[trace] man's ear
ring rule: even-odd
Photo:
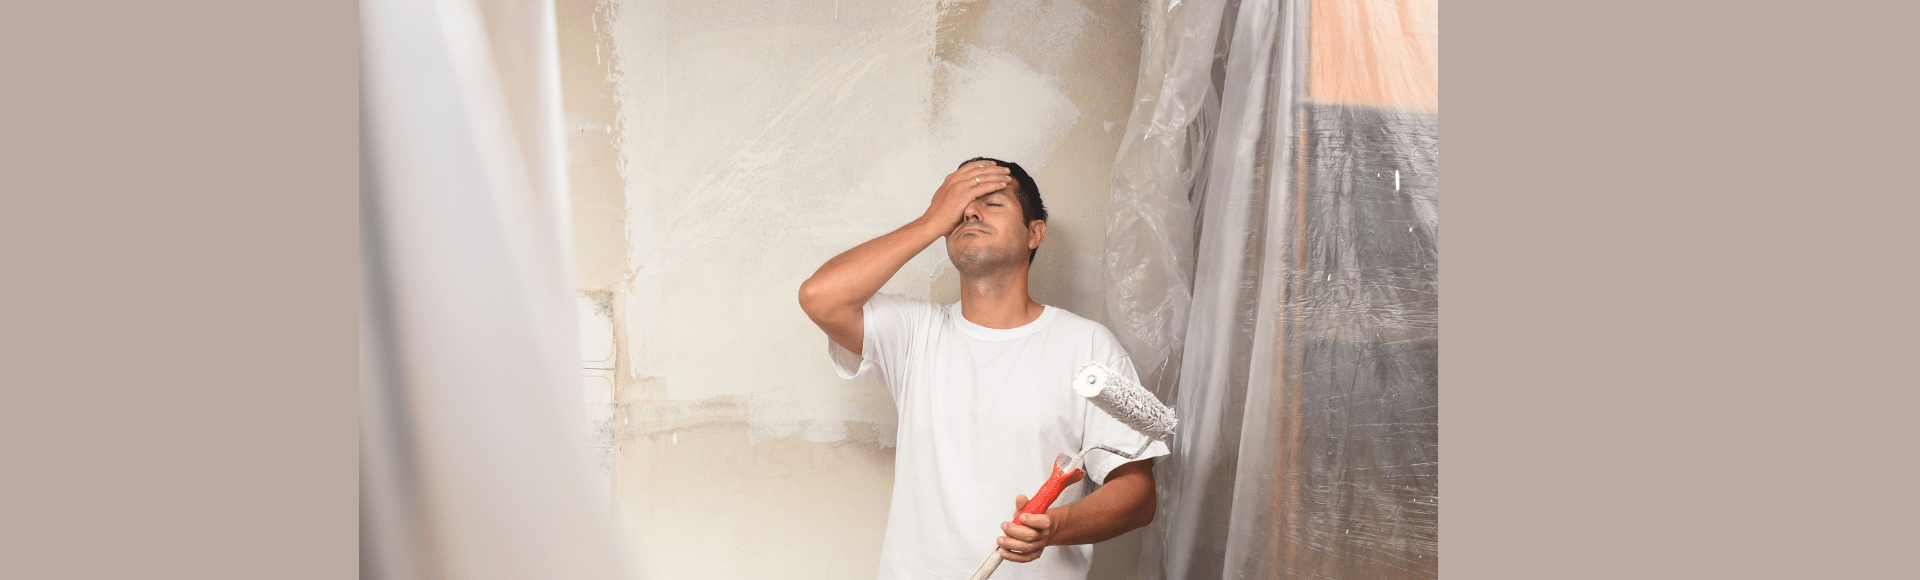
[[[1029,249],[1036,249],[1041,243],[1045,236],[1047,229],[1045,220],[1035,220],[1029,224],[1030,241],[1029,239]]]

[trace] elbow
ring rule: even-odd
[[[1126,531],[1148,526],[1154,521],[1157,510],[1157,497],[1150,459],[1125,464],[1115,469],[1113,474],[1109,475],[1109,483],[1125,491],[1121,492],[1127,499],[1121,501],[1128,507],[1121,512],[1119,520]]]
[[[1149,525],[1154,521],[1157,509],[1157,499],[1150,487],[1144,500],[1138,503],[1129,515],[1127,523],[1128,531],[1145,527]]]
[[[849,303],[844,291],[838,289],[816,277],[803,282],[799,289],[797,299],[801,308],[814,323],[825,328],[836,321],[843,322],[850,314],[857,316],[862,306],[860,302]]]
[[[801,308],[813,319],[817,321],[820,317],[822,298],[822,291],[815,279],[811,278],[801,284],[798,294],[798,301]]]

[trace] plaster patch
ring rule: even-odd
[[[982,45],[999,50],[1018,51],[1037,70],[1056,76],[1077,50],[1079,38],[1086,25],[1095,16],[1091,10],[1072,0],[994,0],[983,17]]]
[[[942,105],[944,117],[932,128],[938,156],[959,160],[982,155],[1016,161],[1030,172],[1042,168],[1065,134],[1079,119],[1079,110],[1066,95],[1058,77],[1033,70],[1022,60],[1006,52],[967,46],[956,63],[942,63],[952,84]]]
[[[1066,136],[1078,121],[1125,113],[1094,98],[1102,80],[1086,72],[1096,56],[1089,37],[1114,35],[1138,13],[1094,3],[1095,17],[1073,0],[841,0],[747,1],[594,0],[606,9],[606,73],[616,86],[615,140],[626,199],[627,277],[615,285],[619,363],[627,365],[616,396],[620,523],[633,531],[640,578],[861,578],[875,571],[891,488],[898,425],[891,395],[875,381],[844,381],[832,371],[825,337],[796,305],[797,287],[826,260],[921,216],[942,178],[964,159],[984,155],[1018,161],[1032,171],[1053,165],[1042,184],[1104,182],[1105,173],[1084,171],[1113,157]],[[958,299],[958,279],[939,240],[912,259],[881,291],[934,300]],[[1099,245],[1073,246],[1072,203],[1063,203],[1039,267],[1057,267],[1065,257]],[[814,534],[819,521],[842,522],[845,533]],[[1050,199],[1073,199],[1074,186],[1049,186]]]
[[[621,285],[627,302],[624,339],[631,377],[660,377],[660,399],[673,403],[735,401],[743,407],[693,414],[712,421],[743,420],[756,443],[793,436],[812,442],[846,441],[849,422],[870,424],[881,445],[891,446],[897,426],[890,394],[875,382],[842,380],[831,370],[825,337],[796,305],[797,287],[830,257],[921,216],[940,180],[964,159],[983,155],[1018,161],[1031,171],[1041,168],[1080,115],[1057,76],[1033,67],[1014,53],[968,46],[951,63],[933,57],[939,14],[964,4],[851,3],[836,16],[830,9],[724,1],[697,3],[626,0],[612,16],[614,63],[618,71],[620,157],[627,182],[629,261],[634,276]],[[926,299],[949,266],[942,240],[913,257],[881,291]],[[1088,18],[1071,0],[1014,3],[1035,14],[1069,19],[1070,38]],[[683,423],[666,416],[629,429],[640,434]],[[1047,50],[1071,55],[1071,42]]]
[[[747,411],[753,441],[757,442],[800,434],[802,439],[811,442],[833,442],[847,439],[849,431],[846,423],[851,421],[871,424],[885,446],[889,446],[893,433],[897,432],[897,417],[891,401],[841,401],[817,399],[784,399],[756,396],[748,399]]]
[[[949,17],[959,13],[978,0],[938,0],[936,4],[936,9],[939,15],[943,17]]]
[[[926,198],[901,192],[931,190],[926,141],[934,12],[897,3],[849,2],[838,15],[801,4],[768,6],[745,2],[678,3],[634,0],[619,3],[614,51],[621,66],[621,158],[626,162],[630,262],[637,274],[623,286],[629,297],[625,335],[632,376],[658,377],[659,400],[630,408],[642,416],[630,430],[637,435],[689,420],[745,423],[758,442],[797,434],[812,442],[846,439],[846,421],[893,422],[890,396],[876,384],[839,380],[826,360],[826,339],[796,305],[799,284],[831,256],[880,234],[873,222],[907,223],[925,209]],[[897,290],[925,297],[927,274],[945,256],[943,251],[915,258],[921,283]],[[691,409],[675,406],[698,400],[719,405]]]
[[[615,337],[613,326],[612,294],[608,292],[591,291],[576,293],[576,313],[581,349],[581,363],[583,368],[610,369],[615,368]]]

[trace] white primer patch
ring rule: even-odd
[[[1031,171],[1041,168],[1080,115],[1054,70],[1071,55],[1087,9],[1067,0],[995,3],[988,21],[1031,13],[1066,20],[1072,31],[1057,31],[1041,53],[1064,55],[1034,64],[1003,50],[966,46],[954,62],[934,60],[935,8],[815,10],[807,3],[767,5],[729,2],[677,3],[660,0],[625,0],[612,21],[620,119],[614,128],[627,187],[629,262],[636,276],[622,286],[630,376],[659,377],[665,399],[687,402],[732,395],[740,400],[754,442],[797,435],[809,442],[843,441],[849,436],[848,422],[871,423],[882,446],[895,445],[897,421],[890,394],[876,382],[842,380],[831,370],[825,335],[801,312],[794,297],[801,282],[835,254],[899,227],[922,214],[939,181],[964,159],[983,155],[1018,161]],[[933,280],[949,267],[943,242],[936,242],[909,262],[881,291],[928,299]],[[937,119],[932,113],[936,69],[948,80]]]
[[[1077,49],[1078,41],[1085,26],[1095,16],[1092,11],[1072,0],[995,0],[983,16],[983,46],[1004,50],[1019,49],[1034,69],[1049,75],[1058,75]]]
[[[1045,166],[1048,158],[1065,134],[1079,119],[1079,110],[1065,95],[1060,78],[1033,70],[1018,58],[1001,51],[967,46],[957,63],[942,63],[953,83],[944,106],[946,115],[933,129],[937,149],[958,161],[981,155],[1016,161],[1030,172]]]

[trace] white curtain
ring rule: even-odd
[[[1147,385],[1176,408],[1181,421],[1172,457],[1156,466],[1161,508],[1142,545],[1141,575],[1153,578],[1435,578],[1438,570],[1438,210],[1437,3],[1404,0],[1208,0],[1161,2],[1150,4],[1135,109],[1114,168],[1113,210],[1108,221],[1106,320],[1132,353]]]
[[[361,231],[362,235],[361,522],[362,578],[388,579],[623,579],[626,570],[603,483],[591,472],[573,307],[553,7],[551,1],[367,0],[361,1]]]

